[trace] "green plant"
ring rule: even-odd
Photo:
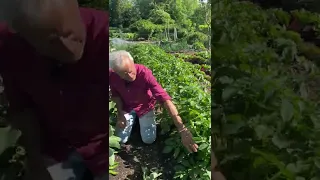
[[[164,27],[161,25],[155,24],[148,20],[140,20],[134,23],[130,26],[131,30],[134,31],[138,32],[139,36],[147,39],[151,38],[153,34],[160,33],[164,30]]]
[[[160,47],[167,52],[177,52],[185,50],[187,50],[191,49],[191,48],[186,41],[182,40],[181,41],[175,42],[167,42],[165,41],[161,42]]]
[[[113,38],[119,38],[127,40],[131,40],[132,41],[137,39],[138,35],[135,33],[124,33],[120,32],[122,33],[116,32],[111,32],[111,33],[109,32],[110,37]]]
[[[148,169],[144,167],[142,167],[143,176],[143,180],[156,180],[160,178],[162,174],[162,173],[157,172],[156,170],[152,170],[148,171]]]
[[[193,44],[194,48],[195,49],[201,51],[206,50],[206,48],[202,42],[196,42]]]
[[[4,95],[1,90],[2,88],[1,76],[0,78],[0,179],[13,180],[19,179],[22,177],[22,173],[25,165],[24,162],[25,156],[26,154],[24,148],[15,144],[21,135],[20,131],[12,128],[6,121],[7,109],[8,105],[5,99]]]
[[[208,37],[206,34],[199,32],[193,32],[189,34],[187,38],[188,44],[195,44],[193,43],[199,42],[203,43],[207,41]]]
[[[212,127],[216,156],[219,160],[219,165],[229,180],[253,180],[258,179],[265,180],[270,179],[283,180],[318,179],[320,173],[319,158],[320,142],[317,137],[320,131],[320,123],[319,98],[312,91],[312,87],[307,86],[314,77],[319,78],[319,69],[311,59],[301,56],[309,48],[300,46],[304,42],[297,36],[280,36],[287,32],[279,21],[274,21],[274,17],[280,15],[279,11],[264,10],[251,3],[224,0],[219,2],[215,1],[213,7],[220,7],[213,10],[213,25],[216,35],[213,42],[212,67],[214,72],[212,95],[215,100],[212,104],[213,121],[218,125]]]
[[[0,155],[8,148],[15,146],[16,143],[20,136],[21,136],[21,132],[18,130],[14,129],[13,130],[11,126],[7,126],[5,127],[0,127]]]
[[[113,175],[117,175],[117,173],[115,170],[118,165],[117,161],[116,163],[115,160],[115,152],[116,154],[115,148],[120,149],[120,138],[114,135],[114,129],[112,125],[109,125],[109,174]],[[115,115],[115,103],[111,102],[109,102],[109,114],[110,112],[109,121],[111,122]]]

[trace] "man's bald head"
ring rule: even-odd
[[[42,54],[64,62],[73,62],[78,60],[82,57],[85,40],[85,36],[86,34],[84,26],[81,19],[77,0],[0,0],[0,4],[2,7],[7,6],[3,12],[2,17],[9,25],[32,45]]]

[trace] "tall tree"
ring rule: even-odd
[[[122,16],[121,11],[121,0],[111,0],[110,3],[110,26],[117,26],[121,25],[122,21],[121,18],[122,20],[121,14]]]
[[[151,10],[155,8],[156,2],[153,0],[136,0],[135,2],[136,6],[139,10],[141,14],[141,17],[144,19],[148,19],[148,18],[150,14]]]

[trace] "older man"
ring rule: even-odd
[[[140,130],[142,141],[147,144],[153,143],[156,139],[156,125],[154,109],[156,101],[161,102],[168,111],[181,136],[182,142],[189,152],[197,152],[198,145],[192,140],[192,136],[190,132],[184,125],[174,104],[172,103],[171,98],[161,86],[153,75],[150,69],[140,64],[134,64],[134,61],[130,53],[123,51],[117,51],[110,53],[109,58],[110,76],[109,81],[112,95],[112,99],[115,103],[118,111],[117,120],[117,128],[116,133],[121,139],[121,143],[126,143],[131,133],[136,115],[139,118]]]
[[[76,0],[47,0],[43,1],[33,0],[16,1],[10,0],[0,0],[1,19],[6,21],[0,27],[0,73],[3,78],[6,93],[10,106],[8,119],[12,125],[22,131],[21,144],[27,149],[27,166],[25,178],[32,180],[46,180],[53,179],[62,180],[73,179],[77,180],[84,179],[91,179],[91,173],[97,179],[108,179],[108,126],[108,97],[106,93],[109,89],[107,76],[109,38],[108,29],[108,17],[107,13],[93,9],[79,8]]]

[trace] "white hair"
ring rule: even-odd
[[[123,62],[127,59],[127,58],[133,62],[134,62],[133,58],[129,52],[122,50],[118,50],[120,51],[116,51],[110,52],[109,57],[109,68],[113,69],[122,67]]]

